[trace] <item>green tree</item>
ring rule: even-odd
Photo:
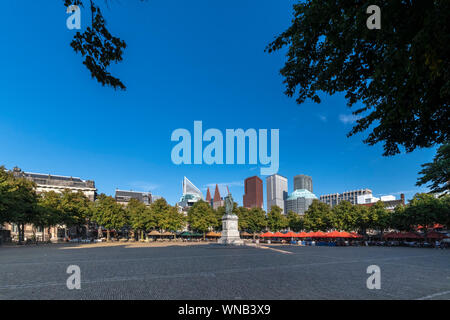
[[[61,223],[63,219],[63,214],[61,208],[62,195],[53,191],[45,192],[39,195],[38,202],[40,213],[37,220],[33,221],[34,224],[40,226],[44,229],[46,226],[48,229],[48,239],[51,239],[51,235],[50,228],[55,226]]]
[[[87,226],[93,210],[92,203],[82,191],[73,192],[73,191],[67,189],[62,192],[60,206],[60,210],[62,214],[61,222],[67,226],[68,228],[75,227],[78,235],[82,226],[85,226],[87,231]]]
[[[288,225],[288,221],[286,217],[282,212],[281,208],[277,206],[272,206],[270,211],[267,216],[267,224],[270,230],[273,231],[279,231],[287,227]]]
[[[37,196],[35,192],[35,183],[24,178],[13,178],[8,182],[12,185],[9,191],[8,200],[9,220],[18,226],[19,244],[24,240],[24,233],[25,225],[34,221],[36,221],[37,217],[40,213],[37,203]]]
[[[417,186],[421,186],[425,184],[430,183],[427,187],[431,189],[431,192],[438,193],[450,191],[450,143],[448,142],[439,147],[433,161],[434,162],[423,164],[422,167],[423,169],[418,173],[422,175],[418,180],[416,184]]]
[[[142,240],[144,232],[146,231],[146,227],[149,222],[150,218],[150,211],[145,204],[141,202],[136,199],[130,199],[127,205],[126,210],[127,214],[129,218],[130,225],[134,232],[139,234],[139,239]]]
[[[255,239],[257,233],[263,231],[267,226],[267,221],[265,211],[261,208],[254,207],[250,209],[243,207],[238,207],[238,219],[239,229],[252,233]]]
[[[147,225],[147,229],[167,230],[169,226],[169,214],[171,207],[164,198],[158,199],[150,205],[150,219]]]
[[[367,231],[367,229],[372,228],[374,228],[378,221],[378,217],[374,213],[374,212],[371,207],[369,207],[361,205],[356,205],[358,206],[354,206],[355,216],[356,214],[355,227],[359,230],[359,234],[366,235]]]
[[[122,61],[123,52],[126,47],[126,42],[112,35],[109,30],[97,0],[63,0],[64,4],[67,8],[73,5],[77,5],[82,8],[86,7],[89,8],[91,18],[90,24],[83,33],[77,32],[74,37],[70,45],[76,53],[80,53],[84,59],[83,63],[90,72],[92,77],[103,85],[111,86],[115,89],[120,89],[125,90],[126,88],[121,80],[111,75],[108,69],[111,63],[117,63]]]
[[[405,231],[410,231],[411,229],[412,224],[409,220],[409,218],[406,211],[406,206],[400,205],[402,206],[396,206],[391,214],[391,217],[389,223],[389,227],[390,227],[397,230]]]
[[[11,208],[14,205],[12,197],[12,193],[15,189],[13,175],[5,169],[4,166],[0,166],[0,225],[1,227],[4,223],[11,222],[13,218]]]
[[[247,230],[252,233],[254,234],[254,239],[255,237],[255,233],[257,233],[261,232],[267,228],[267,219],[265,211],[261,208],[254,207],[250,209],[247,220]]]
[[[303,220],[302,216],[292,211],[289,211],[287,216],[288,224],[289,228],[294,231],[297,232],[303,229]]]
[[[250,211],[248,208],[243,207],[239,207],[237,208],[238,214],[237,212],[238,220],[238,224],[239,230],[248,230],[249,219]]]
[[[347,201],[342,201],[332,208],[331,214],[331,218],[332,224],[335,229],[340,230],[351,231],[355,229],[357,225],[357,210],[354,205]]]
[[[305,212],[304,219],[304,228],[307,230],[311,230],[316,231],[321,230],[325,231],[333,227],[331,210],[330,206],[316,199],[314,199],[312,203],[308,208],[309,209]]]
[[[424,193],[419,193],[415,195],[406,208],[405,213],[408,218],[411,228],[421,225],[425,233],[425,240],[427,236],[427,232],[428,228],[432,228],[434,224],[438,222],[439,218],[439,213],[442,209],[442,205],[441,201],[430,194]]]
[[[353,112],[358,122],[348,134],[352,135],[367,130],[372,130],[364,142],[370,145],[382,142],[384,146],[384,155],[393,155],[400,152],[399,146],[403,146],[408,153],[419,147],[427,147],[449,141],[450,95],[450,73],[444,71],[450,69],[450,44],[448,40],[450,15],[450,1],[433,0],[425,1],[407,1],[397,0],[376,2],[381,9],[381,30],[369,30],[365,24],[369,16],[365,11],[372,2],[337,0],[305,0],[294,5],[294,15],[291,26],[277,37],[265,50],[272,52],[287,47],[287,60],[281,71],[288,96],[296,95],[298,104],[309,98],[320,104],[319,92],[323,92],[332,95],[339,92],[345,92],[349,106],[362,105]]]
[[[208,203],[202,200],[195,202],[188,212],[188,222],[191,229],[192,230],[203,233],[205,239],[207,231],[213,228],[217,225],[217,215]]]
[[[372,227],[380,231],[381,235],[383,235],[385,229],[389,228],[392,224],[393,214],[389,211],[386,208],[382,201],[378,201],[373,205],[369,208],[369,213],[371,217],[372,222],[370,224]]]
[[[115,199],[110,196],[106,196],[105,194],[101,194],[96,201],[94,207],[92,218],[98,225],[102,226],[107,229],[107,241],[111,240],[110,239],[110,231],[114,229],[118,230],[122,228],[128,224],[127,218],[127,214],[125,210],[122,205],[118,204]]]
[[[170,231],[172,232],[176,232],[182,229],[184,226],[186,222],[186,218],[183,213],[178,211],[177,207],[171,205],[168,211],[168,216],[167,221],[165,227],[165,229]]]
[[[441,208],[438,214],[438,222],[444,225],[448,230],[450,227],[450,194],[447,194],[441,197],[440,196]]]

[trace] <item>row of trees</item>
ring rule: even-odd
[[[364,235],[369,229],[378,231],[382,233],[386,230],[393,229],[404,231],[410,231],[422,225],[425,230],[432,227],[437,223],[448,226],[450,222],[450,194],[437,198],[430,194],[423,193],[415,195],[408,205],[398,206],[392,211],[387,210],[383,202],[378,202],[371,206],[354,205],[347,201],[343,201],[332,208],[328,205],[317,200],[313,201],[304,216],[291,211],[285,216],[279,207],[273,206],[267,214],[262,208],[254,208],[250,209],[239,207],[235,204],[233,212],[239,216],[239,229],[253,233],[269,230],[274,232],[289,229],[297,232],[302,230],[311,231],[324,231],[333,229],[345,231],[356,231]],[[188,221],[192,229],[201,232],[206,232],[210,230],[221,230],[221,218],[224,212],[224,207],[213,210],[205,201],[198,201],[190,210],[188,214]]]
[[[17,225],[19,242],[23,242],[25,225],[32,224],[35,231],[37,227],[45,229],[59,225],[77,229],[77,234],[82,228],[100,226],[106,229],[108,239],[111,230],[120,230],[125,228],[143,234],[144,231],[154,229],[173,231],[181,230],[185,222],[184,214],[178,212],[177,208],[169,205],[164,199],[158,199],[148,207],[133,198],[126,207],[117,203],[113,197],[102,194],[98,196],[95,202],[90,201],[81,191],[77,192],[66,190],[61,193],[57,193],[53,191],[36,194],[34,183],[24,178],[17,178],[4,168],[0,166],[0,226],[7,222]]]
[[[188,224],[191,230],[203,233],[213,230],[221,231],[221,218],[225,212],[224,206],[214,210],[206,201],[199,201],[192,206],[186,216],[175,207],[170,205],[162,198],[147,206],[133,198],[125,208],[110,196],[102,194],[93,203],[81,192],[72,192],[68,190],[61,193],[49,192],[36,195],[34,183],[24,178],[17,178],[0,166],[0,224],[13,223],[18,226],[19,241],[23,241],[25,224],[30,224],[44,229],[59,225],[81,229],[87,226],[93,227],[100,226],[106,229],[108,239],[112,230],[128,230],[143,237],[144,233],[150,230],[170,231],[175,232],[181,230]],[[411,230],[420,225],[429,227],[437,223],[449,226],[450,222],[450,194],[437,198],[430,194],[421,193],[415,196],[408,205],[396,207],[394,211],[388,211],[380,201],[370,207],[355,205],[345,201],[332,208],[315,199],[303,216],[292,212],[284,215],[279,207],[275,206],[267,213],[261,208],[248,209],[234,204],[233,212],[238,215],[240,230],[256,233],[266,230],[277,231],[288,229],[295,231],[305,230],[310,231],[337,229],[338,230],[357,231],[364,235],[368,229],[383,231],[388,229]]]

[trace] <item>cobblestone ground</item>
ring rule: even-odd
[[[212,244],[198,245],[159,246],[141,245],[132,246],[122,245],[107,246],[89,245],[58,245],[11,247],[0,247],[0,299],[450,299],[450,250],[410,248],[356,247],[319,247],[273,246],[263,248],[247,247],[224,247]],[[69,276],[66,272],[68,265],[78,265],[81,270],[81,290],[69,290],[65,283]],[[367,290],[366,281],[369,276],[366,272],[369,265],[378,265],[381,269],[381,289]]]

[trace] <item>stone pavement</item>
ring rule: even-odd
[[[122,244],[50,245],[13,247],[0,247],[0,299],[450,299],[450,250],[392,247],[300,247],[296,246],[230,247],[207,244]],[[69,290],[65,283],[69,276],[66,272],[68,265],[79,265],[81,272],[81,290]],[[381,290],[367,290],[366,281],[369,276],[366,272],[369,265],[378,265],[381,270]]]

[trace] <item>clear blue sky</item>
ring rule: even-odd
[[[346,105],[342,95],[324,97],[322,104],[306,103],[300,106],[283,94],[284,88],[279,72],[284,60],[284,53],[266,54],[264,47],[290,24],[293,1],[170,1],[153,0],[142,3],[137,0],[115,1],[103,12],[112,33],[126,40],[128,45],[122,63],[113,66],[112,73],[120,77],[129,88],[124,92],[103,87],[95,81],[81,63],[82,57],[75,54],[69,45],[75,31],[66,29],[67,15],[62,1],[7,1],[3,3],[0,24],[3,44],[0,56],[2,75],[0,79],[0,133],[1,137],[0,162],[8,168],[17,166],[27,171],[73,176],[95,180],[98,191],[113,195],[116,188],[151,191],[174,204],[181,195],[181,184],[184,174],[203,191],[208,184],[229,185],[235,199],[242,205],[243,179],[260,173],[254,165],[174,165],[171,161],[171,150],[175,143],[170,141],[171,132],[179,127],[193,131],[193,120],[202,120],[204,129],[251,128],[280,129],[280,174],[289,178],[289,192],[293,191],[293,175],[307,174],[312,176],[316,196],[360,188],[370,188],[377,195],[405,193],[408,199],[416,192],[426,190],[414,186],[421,163],[432,161],[435,149],[421,150],[388,158],[382,157],[382,146],[370,147],[362,143],[363,135],[347,138],[346,134],[352,127],[351,111]],[[82,28],[88,23],[88,11],[82,10]]]

